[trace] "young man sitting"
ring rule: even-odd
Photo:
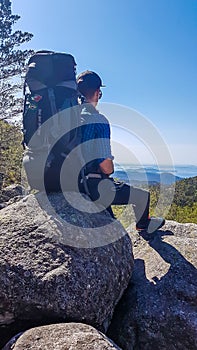
[[[113,157],[111,153],[110,136],[110,127],[107,118],[96,109],[98,102],[102,95],[101,88],[103,85],[100,77],[95,72],[89,71],[85,71],[77,77],[78,90],[82,96],[83,102],[81,116],[83,124],[82,129],[82,147],[83,155],[86,164],[82,171],[82,177],[80,183],[80,191],[88,194],[93,201],[101,204],[113,214],[111,210],[111,205],[119,205],[132,204],[136,219],[136,229],[140,231],[145,230],[149,233],[156,231],[164,225],[165,221],[162,217],[150,217],[149,212],[150,196],[149,192],[129,185],[125,183],[117,182],[110,176],[114,171]]]

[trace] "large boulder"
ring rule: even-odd
[[[89,350],[122,350],[117,346],[108,338],[106,336],[89,325],[77,323],[63,323],[61,324],[54,324],[46,326],[38,327],[29,330],[24,333],[15,341],[11,341],[1,350],[25,350],[30,349],[55,350],[73,350],[80,350],[84,349]]]
[[[134,272],[129,286],[117,308],[111,325],[108,334],[115,342],[125,350],[131,350],[132,348],[140,350],[192,350],[197,349],[197,259],[196,251],[197,245],[197,225],[193,224],[182,224],[172,221],[167,221],[166,225],[148,239],[147,235],[141,237],[132,230],[131,235],[133,243],[134,259]]]
[[[29,195],[21,200],[1,210],[0,217],[0,326],[12,326],[24,321],[27,329],[29,321],[33,326],[63,321],[70,322],[70,321],[86,323],[94,326],[103,332],[107,329],[115,307],[128,284],[131,277],[133,266],[133,260],[131,240],[119,222],[111,218],[107,211],[98,211],[98,207],[91,202],[75,193],[66,193],[66,198],[60,193],[47,196],[41,193],[36,195]],[[13,332],[20,332],[20,328],[15,326]]]

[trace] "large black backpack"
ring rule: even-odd
[[[48,51],[39,51],[31,57],[28,63],[28,69],[26,74],[24,87],[25,97],[23,116],[24,149],[26,149],[23,162],[27,177],[30,187],[39,190],[56,191],[60,190],[60,172],[62,164],[71,151],[80,143],[80,134],[78,126],[80,126],[80,112],[77,97],[78,97],[76,79],[76,63],[72,55],[64,53],[59,53]],[[70,169],[66,175],[68,184],[74,170],[73,156],[69,166]],[[79,159],[75,160],[78,164]]]

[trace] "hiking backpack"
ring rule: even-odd
[[[27,177],[30,187],[40,190],[55,191],[60,190],[60,173],[61,167],[65,159],[73,148],[80,144],[80,135],[78,126],[80,126],[80,112],[78,104],[78,97],[76,79],[76,62],[72,55],[64,53],[58,53],[51,51],[39,51],[31,57],[28,63],[28,68],[25,79],[24,90],[25,98],[23,116],[23,132],[24,136],[23,145],[26,150],[24,155],[23,162]],[[65,176],[68,178],[73,175],[69,173]],[[70,168],[74,168],[74,164],[70,164]],[[27,94],[27,86],[29,91]]]

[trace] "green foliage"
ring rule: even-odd
[[[126,229],[135,219],[135,216],[131,205],[121,205],[119,206],[112,206],[112,209],[115,216],[122,224]]]
[[[4,173],[4,187],[9,185],[13,183],[20,183],[21,175],[21,166],[23,150],[21,143],[22,139],[22,135],[19,128],[15,126],[11,125],[4,121],[0,121],[0,173]]]
[[[174,190],[174,185],[166,185],[162,191],[160,191],[160,185],[153,185],[149,187],[150,195],[151,193],[150,210],[150,215],[162,215],[168,208],[165,218],[168,220],[173,220],[182,223],[192,222],[197,224],[197,176],[190,178],[181,180],[176,182]],[[113,211],[115,215],[121,222],[125,228],[129,226],[134,220],[134,215],[131,206],[113,206]],[[169,206],[168,199],[172,197],[173,201],[170,207]],[[155,214],[155,209],[157,206],[157,211]],[[159,205],[157,204],[159,199]]]
[[[181,206],[183,207],[178,206],[174,203],[173,203],[167,216],[166,219],[170,220],[174,220],[181,223],[192,223],[190,222],[197,224],[197,204],[196,202],[191,205]]]
[[[11,0],[0,0],[0,119],[10,119],[17,116],[21,113],[22,107],[22,86],[21,75],[25,69],[25,64],[28,57],[32,54],[33,50],[20,50],[20,45],[30,40],[33,35],[29,33],[18,30],[13,32],[12,28],[15,23],[21,18],[17,15],[12,15],[11,6]]]
[[[187,206],[192,206],[194,202],[197,202],[197,177],[191,177],[193,178],[186,179],[179,181],[176,183],[175,192],[174,203],[178,206],[182,207]]]
[[[190,178],[181,180],[176,182],[175,191],[173,202],[166,218],[167,219],[174,220],[182,223],[191,222],[192,222],[197,224],[197,176]]]

